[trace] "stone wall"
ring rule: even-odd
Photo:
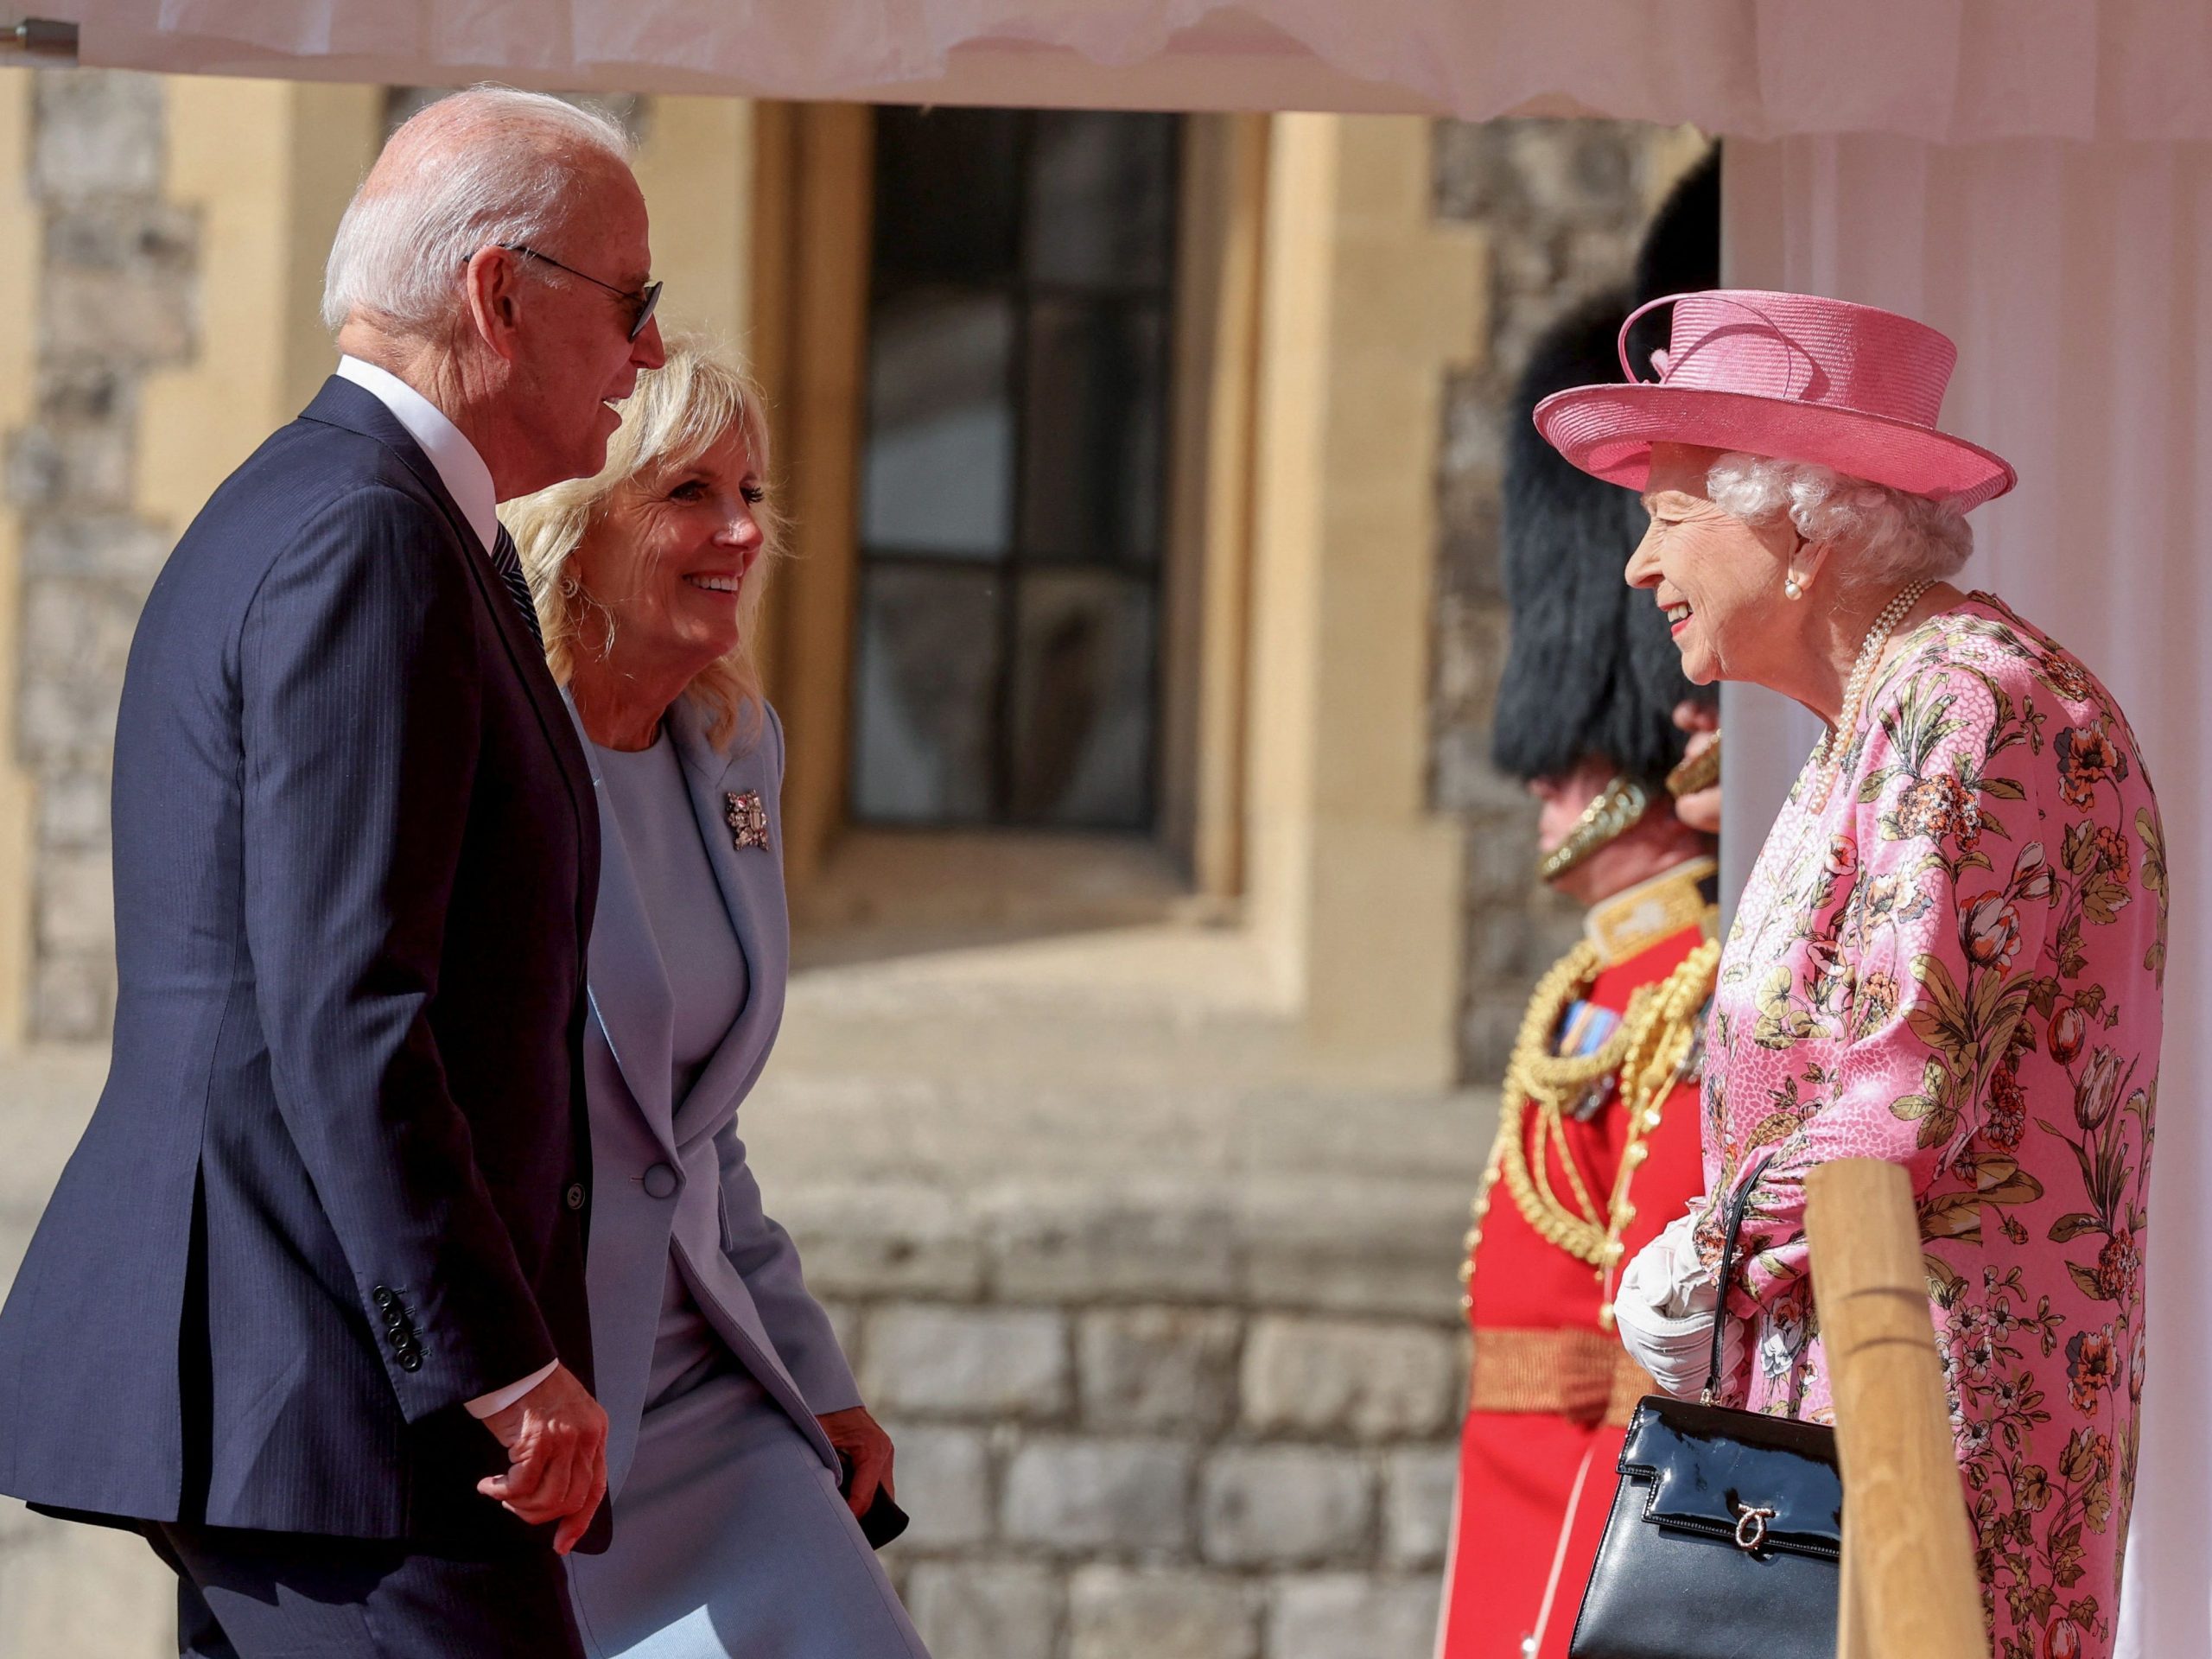
[[[107,1031],[115,993],[106,801],[115,713],[129,644],[144,595],[170,547],[169,532],[131,511],[138,397],[149,372],[188,359],[194,345],[197,228],[190,215],[163,200],[163,93],[157,78],[113,72],[37,70],[30,192],[44,226],[37,317],[35,415],[29,427],[9,436],[4,493],[22,525],[22,596],[15,756],[35,782],[34,940],[28,1028],[39,1039],[97,1039]]]
[[[1439,490],[1439,552],[1433,639],[1433,790],[1437,807],[1463,815],[1467,826],[1465,969],[1461,990],[1460,1054],[1465,1079],[1486,1083],[1501,1074],[1531,984],[1573,939],[1577,915],[1535,886],[1535,809],[1517,784],[1489,765],[1491,724],[1507,632],[1498,546],[1505,405],[1535,340],[1552,321],[1591,293],[1627,281],[1644,225],[1673,181],[1703,147],[1696,134],[1637,124],[1580,120],[1516,120],[1478,124],[1440,122],[1435,130],[1433,201],[1439,218],[1472,223],[1484,231],[1489,269],[1486,334],[1474,367],[1452,378],[1447,394]]]
[[[1348,1294],[1343,1263],[1388,1249],[1387,1237],[1338,1237],[1339,1292],[1284,1271],[1273,1294],[1255,1294],[1255,1274],[1293,1243],[1231,1227],[1227,1205],[1185,1212],[1172,1202],[1134,1205],[1102,1192],[1044,1205],[926,1207],[860,1237],[847,1203],[810,1224],[794,1218],[811,1283],[830,1301],[866,1395],[896,1440],[900,1492],[916,1526],[889,1555],[895,1580],[932,1651],[954,1659],[1421,1659],[1431,1650],[1455,1462],[1452,1437],[1464,1391],[1463,1358],[1443,1257],[1449,1227],[1379,1273],[1404,1285],[1401,1296]]]

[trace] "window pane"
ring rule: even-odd
[[[1165,406],[1160,317],[1152,306],[1041,300],[1031,310],[1025,413],[1023,552],[1037,557],[1101,562],[1152,559],[1158,547],[1163,467],[1161,425]]]
[[[1020,594],[1014,682],[1011,818],[1019,823],[1134,830],[1150,827],[1154,639],[1153,601],[1148,584],[1093,572],[1039,572],[1023,576]]]
[[[874,545],[959,556],[997,558],[1008,545],[1014,442],[1013,416],[1009,400],[1014,313],[1010,302],[1001,296],[915,294],[879,304],[873,312],[869,347],[869,414],[863,486],[862,537]]]
[[[1173,201],[1173,178],[1176,117],[1090,111],[1048,111],[1036,116],[1029,166],[1027,267],[1039,280],[1088,284],[1165,284],[1168,278]]]
[[[1011,276],[1016,266],[1019,116],[1013,111],[949,109],[927,111],[884,107],[876,112],[873,263],[880,285],[906,281],[998,279]]]
[[[879,823],[972,823],[991,815],[990,760],[995,699],[1001,671],[998,578],[988,572],[875,563],[864,568],[855,669],[852,809],[855,818]]]

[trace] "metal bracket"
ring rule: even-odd
[[[61,66],[74,65],[79,56],[79,27],[74,22],[27,16],[13,23],[0,23],[0,63],[32,62]]]

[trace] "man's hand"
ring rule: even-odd
[[[565,1556],[582,1536],[605,1495],[607,1484],[605,1455],[608,1419],[601,1408],[566,1365],[559,1365],[546,1379],[513,1404],[482,1421],[510,1453],[508,1472],[479,1481],[478,1490],[532,1526],[559,1520],[553,1547]]]
[[[1685,763],[1720,741],[1717,710],[1686,699],[1673,710],[1673,722],[1678,728],[1692,734],[1685,750]],[[1679,797],[1674,804],[1678,817],[1689,828],[1718,836],[1721,824],[1721,786],[1717,785]]]
[[[884,1491],[895,1498],[892,1476],[894,1451],[889,1437],[864,1407],[856,1407],[817,1418],[833,1446],[850,1459],[853,1471],[846,1499],[855,1517],[865,1515],[880,1484]]]

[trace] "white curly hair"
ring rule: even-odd
[[[1973,550],[1973,531],[1962,514],[1942,502],[1845,474],[1815,463],[1728,452],[1714,461],[1707,470],[1707,492],[1714,504],[1749,524],[1761,527],[1787,519],[1808,543],[1827,545],[1836,560],[1833,567],[1839,579],[1857,585],[1897,588],[1916,580],[1945,580],[1963,567]]]

